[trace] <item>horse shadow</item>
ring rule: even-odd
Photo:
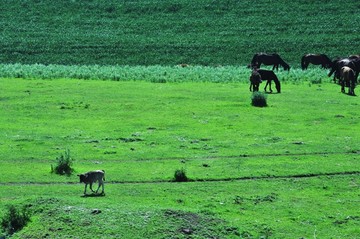
[[[101,194],[95,193],[91,193],[93,194],[84,194],[80,196],[85,198],[89,197],[104,197],[105,195],[105,193],[99,193]]]
[[[268,94],[270,95],[271,94],[280,94],[280,92],[273,92],[266,91],[263,93]]]

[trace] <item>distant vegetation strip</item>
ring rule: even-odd
[[[248,1],[230,0],[176,0],[128,1],[111,0],[103,1],[1,0],[1,13],[0,62],[4,63],[84,65],[90,64],[111,65],[173,65],[182,63],[213,66],[220,65],[247,65],[256,52],[279,53],[291,67],[299,66],[302,55],[308,53],[325,53],[331,58],[359,54],[360,44],[360,24],[356,24],[360,19],[360,1],[356,0],[343,1],[339,0],[324,1],[294,0],[290,2],[286,0],[271,1],[267,0]]]
[[[73,66],[49,64],[51,65],[37,64],[15,64],[0,64],[0,77],[5,78],[42,79],[55,79],[66,78],[88,80],[101,80],[124,81],[143,81],[156,83],[179,82],[209,82],[220,83],[243,82],[248,82],[251,70],[243,66],[220,66],[216,67],[202,66],[190,66],[184,67],[176,65],[174,66],[162,66],[158,65],[148,66],[127,66],[111,65],[107,66],[93,65],[71,65]],[[315,68],[305,71],[298,69],[293,69],[289,72],[279,71],[275,73],[279,76],[280,81],[301,82],[307,80],[314,83],[320,83],[331,79],[326,76],[327,71]]]

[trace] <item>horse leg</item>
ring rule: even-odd
[[[344,93],[345,91],[345,83],[343,79],[341,82],[341,92]]]
[[[304,59],[302,62],[302,70],[306,70],[308,68],[309,62],[307,59]]]
[[[271,80],[269,80],[268,79],[267,84],[269,84],[270,93],[272,93],[273,92],[271,86]]]
[[[250,86],[249,89],[251,93],[253,90],[253,85],[254,84],[250,83]]]
[[[303,70],[306,70],[308,68],[309,62],[305,62]]]
[[[355,82],[354,81],[350,81],[349,84],[349,95],[356,95],[354,94]]]

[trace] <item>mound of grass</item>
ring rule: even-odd
[[[4,216],[1,221],[1,226],[4,232],[8,234],[9,235],[11,235],[20,230],[30,221],[30,215],[27,207],[23,206],[19,206],[9,205],[8,210]]]
[[[72,157],[71,159],[70,150],[66,148],[65,152],[58,157],[56,159],[57,163],[55,167],[52,166],[52,172],[55,172],[56,174],[63,175],[71,175],[74,170],[72,167],[73,161]]]
[[[174,181],[177,182],[187,182],[189,180],[186,174],[186,173],[185,169],[181,168],[183,169],[179,169],[175,171],[174,176]]]
[[[68,206],[70,202],[62,199],[52,198],[38,198],[33,201],[33,215],[41,222],[47,221],[47,224],[33,222],[27,229],[20,232],[18,238],[62,238],[79,237],[83,238],[101,234],[103,238],[228,238],[240,235],[239,229],[228,224],[230,223],[222,219],[211,213],[203,212],[192,212],[181,210],[168,209],[140,210],[136,210],[120,208],[114,208],[110,211],[102,208],[102,204],[97,208],[86,206]],[[120,226],[114,226],[114,224],[121,225],[121,230],[119,230]]]
[[[267,98],[265,94],[261,92],[254,92],[252,95],[251,99],[252,105],[258,107],[266,107],[267,105]]]

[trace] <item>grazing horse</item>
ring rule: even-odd
[[[349,67],[345,66],[341,68],[341,75],[340,79],[341,87],[341,92],[344,93],[345,93],[345,87],[348,87],[348,94],[351,95],[355,95],[354,88],[355,90],[356,82],[355,74],[354,70]]]
[[[268,65],[274,65],[272,70],[276,69],[277,71],[280,64],[284,69],[289,71],[290,70],[290,66],[277,54],[274,54],[258,53],[254,55],[251,62],[251,66],[254,67],[260,68],[261,64]]]
[[[315,65],[321,65],[322,68],[326,69],[331,68],[332,64],[332,61],[327,55],[323,54],[307,54],[303,56],[301,60],[301,64],[302,70],[306,70],[307,69],[309,64],[311,63]]]
[[[254,92],[259,91],[259,86],[262,81],[261,76],[257,70],[255,69],[253,69],[249,80],[250,80],[250,85],[249,90]]]
[[[356,71],[356,64],[354,61],[354,60],[347,58],[343,58],[341,59],[337,59],[333,61],[331,69],[328,75],[328,77],[331,77],[332,74],[334,74],[334,78],[333,79],[334,83],[336,83],[336,79],[338,79],[340,84],[341,72],[342,67],[346,66]]]
[[[270,93],[272,93],[271,85],[271,81],[274,81],[277,92],[277,93],[281,93],[281,86],[280,82],[277,77],[275,73],[274,72],[270,70],[258,69],[257,71],[260,75],[262,80],[267,81],[267,82],[264,89],[266,93],[267,87],[269,84]]]

